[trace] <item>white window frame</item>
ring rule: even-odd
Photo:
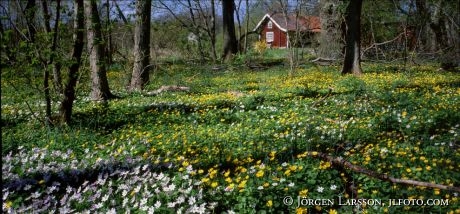
[[[267,28],[270,29],[272,29],[273,25],[272,21],[270,20],[267,24]]]
[[[266,32],[266,37],[265,38],[266,42],[273,42],[274,40],[274,32]]]

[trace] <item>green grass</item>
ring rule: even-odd
[[[42,110],[39,93],[24,87],[19,91],[12,87],[13,82],[24,84],[20,78],[2,81],[2,182],[10,184],[20,178],[34,178],[31,187],[17,184],[19,189],[3,189],[8,195],[4,201],[4,210],[24,208],[39,209],[47,205],[32,204],[31,193],[42,193],[37,198],[43,202],[47,196],[51,209],[66,207],[80,211],[104,212],[114,209],[121,212],[129,208],[132,212],[146,211],[150,208],[162,213],[175,213],[179,209],[203,208],[218,213],[229,210],[239,213],[259,213],[280,211],[303,212],[294,205],[288,207],[282,203],[285,196],[324,199],[351,198],[344,180],[351,180],[355,183],[359,197],[369,199],[424,199],[449,200],[449,206],[368,206],[363,209],[368,213],[398,212],[413,213],[427,212],[442,213],[459,211],[458,193],[412,186],[396,185],[333,166],[317,158],[307,156],[307,151],[323,152],[336,157],[340,156],[362,167],[399,178],[424,181],[460,187],[460,156],[459,141],[460,101],[459,74],[437,72],[430,66],[413,67],[404,72],[392,66],[364,64],[365,73],[362,77],[340,76],[338,67],[307,67],[290,74],[284,67],[274,67],[265,71],[251,71],[230,67],[226,70],[214,71],[207,66],[167,65],[154,72],[147,90],[153,90],[163,85],[182,85],[191,87],[190,92],[169,92],[152,97],[128,93],[124,90],[127,75],[119,70],[110,70],[109,75],[112,90],[123,98],[110,101],[106,106],[87,100],[88,90],[86,85],[80,85],[74,113],[74,123],[68,127],[43,128],[32,116],[24,101],[28,103],[39,117]],[[72,174],[72,169],[87,170],[80,176],[87,176],[88,183],[78,182],[72,185],[58,179],[60,174]],[[339,206],[307,206],[308,211],[351,213],[354,206]],[[55,191],[49,190],[53,185],[46,175],[53,175],[63,184]],[[159,175],[160,171],[168,177],[167,182]],[[109,195],[111,200],[104,200],[104,195]],[[64,195],[75,200],[63,200]],[[159,192],[152,194],[158,186]]]

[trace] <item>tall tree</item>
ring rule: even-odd
[[[222,0],[222,9],[223,19],[224,41],[224,50],[222,58],[226,61],[228,61],[232,59],[233,55],[237,53],[238,50],[237,45],[238,45],[235,33],[234,14],[235,5],[233,0]]]
[[[92,100],[107,100],[115,97],[110,91],[106,73],[106,69],[104,47],[103,39],[101,31],[101,23],[97,8],[96,0],[85,0],[84,3],[86,23],[87,37],[87,47],[89,51],[90,55],[91,78],[92,84],[91,86],[92,90],[90,95]]]
[[[36,8],[37,10],[36,1],[34,0],[28,0],[26,5],[24,13],[25,13],[26,22],[29,36],[30,42],[35,42],[36,33],[36,29],[34,24],[35,18]]]
[[[48,63],[46,64],[54,64],[53,69],[53,80],[55,88],[59,93],[62,93],[62,79],[60,69],[61,71],[61,63],[60,63],[56,60],[55,59],[57,55],[56,52],[58,45],[58,35],[61,5],[61,0],[57,0],[56,3],[56,14],[54,22],[54,27],[52,31],[51,26],[51,22],[50,20],[51,16],[48,9],[48,1],[46,0],[42,0],[42,6],[44,18],[44,23],[46,32],[52,36],[51,51],[51,55]]]
[[[84,43],[84,26],[85,22],[83,6],[84,7],[83,0],[75,0],[75,10],[76,18],[74,22],[74,29],[72,59],[71,64],[69,68],[66,80],[64,83],[64,94],[63,99],[60,106],[59,111],[61,121],[65,123],[70,123],[71,119],[73,104],[75,97],[75,88],[77,81],[78,75],[78,71],[81,64],[81,57],[83,49]]]
[[[362,0],[350,0],[346,9],[345,19],[346,27],[346,32],[345,39],[346,43],[345,48],[345,55],[343,67],[341,74],[351,74],[360,75],[362,72],[361,68],[360,39],[360,26],[361,16]]]
[[[341,16],[339,9],[340,4],[339,0],[323,0],[319,2],[320,10],[321,30],[319,52],[319,57],[325,59],[335,60],[340,57],[341,51],[343,45],[341,42],[341,29],[340,31],[342,21]]]
[[[131,80],[130,86],[130,90],[142,90],[145,85],[149,79],[149,73],[148,68],[150,56],[150,31],[151,9],[151,0],[138,0],[136,3],[136,13],[137,19],[135,27],[134,44],[134,63]]]

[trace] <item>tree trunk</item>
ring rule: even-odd
[[[211,41],[212,54],[214,62],[216,59],[217,61],[216,43],[216,23],[215,4],[215,0],[211,0],[211,25],[210,29],[209,29],[211,33],[210,37]]]
[[[249,20],[250,16],[249,9],[249,0],[247,0],[245,1],[246,11],[246,21],[245,34],[243,35],[247,35],[244,38],[244,52],[245,54],[248,48],[248,43],[247,39],[248,40],[247,36],[249,31]],[[241,42],[241,39],[240,40]]]
[[[150,54],[150,28],[151,6],[151,0],[138,0],[136,3],[136,13],[137,19],[135,28],[134,43],[134,63],[130,87],[130,91],[137,90],[142,90],[145,85],[149,79],[149,69],[148,69]]]
[[[347,74],[352,74],[359,75],[362,73],[360,61],[361,61],[360,52],[360,20],[362,4],[362,0],[350,0],[350,1],[346,9],[345,19],[346,25],[346,34],[345,38],[346,42],[344,64],[343,63],[342,75]]]
[[[224,50],[222,58],[225,60],[223,61],[228,61],[232,59],[233,55],[236,54],[238,50],[237,46],[237,42],[235,33],[234,16],[234,4],[233,0],[222,0],[223,18],[224,41]]]
[[[26,21],[29,37],[31,43],[33,43],[35,42],[36,30],[34,25],[35,17],[35,13],[37,8],[35,0],[28,0],[25,9],[25,13]]]
[[[84,2],[86,22],[87,36],[87,47],[89,51],[90,55],[91,79],[92,83],[91,88],[92,88],[91,95],[91,99],[95,101],[100,100],[107,100],[114,97],[114,96],[110,91],[106,73],[105,57],[103,40],[101,30],[101,24],[100,19],[97,8],[96,0],[88,0]]]
[[[320,10],[321,30],[319,41],[319,58],[322,58],[331,60],[335,60],[339,58],[341,54],[343,45],[341,41],[342,41],[341,23],[342,23],[341,16],[339,9],[341,3],[337,0],[324,0],[319,3],[321,8]]]
[[[54,22],[54,27],[52,32],[50,21],[50,17],[51,19],[48,9],[48,1],[46,0],[42,0],[42,5],[45,22],[45,29],[48,34],[52,34],[53,35],[52,40],[52,45],[51,50],[52,54],[51,56],[48,64],[54,64],[53,69],[53,80],[55,89],[58,93],[63,94],[62,84],[61,69],[61,63],[57,61],[55,61],[56,52],[58,40],[58,35],[60,14],[61,0],[57,0],[56,3],[56,16]]]
[[[74,24],[74,41],[72,55],[72,64],[70,65],[67,80],[64,84],[64,96],[59,109],[60,113],[60,118],[63,123],[69,124],[71,120],[72,111],[73,105],[75,98],[75,88],[77,81],[78,75],[78,71],[81,64],[81,57],[83,49],[84,43],[84,25],[85,21],[84,19],[83,0],[76,0],[75,6],[75,10],[76,18]]]

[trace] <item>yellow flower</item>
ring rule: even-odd
[[[263,187],[266,188],[270,186],[271,185],[267,182],[263,184]]]
[[[217,172],[218,171],[214,169],[210,169],[210,176],[209,174],[210,178],[212,178],[216,177]]]
[[[204,183],[210,182],[209,181],[210,179],[206,177],[204,178],[203,178],[200,180]]]
[[[331,167],[331,163],[326,161],[325,163],[325,161],[321,161],[320,164],[319,169],[327,169]]]
[[[235,185],[233,183],[229,184],[226,188],[225,191],[232,191],[233,190]]]
[[[216,188],[218,185],[218,183],[217,182],[213,182],[211,185],[212,188]]]
[[[241,189],[245,188],[247,181],[248,180],[243,180],[238,184],[238,188]]]
[[[230,173],[230,170],[227,170],[224,174],[225,177],[228,177]]]
[[[330,209],[329,212],[329,214],[338,214],[337,210],[333,209]]]
[[[406,172],[411,173],[412,170],[409,168],[408,169],[407,167]]]
[[[186,167],[189,166],[189,162],[188,161],[184,161],[183,163],[182,161],[182,166]]]
[[[4,205],[6,209],[12,208],[11,207],[13,203],[12,201],[7,201]]]
[[[286,176],[290,176],[291,174],[291,169],[290,171],[289,169],[284,172],[284,173]]]
[[[272,207],[273,205],[273,204],[272,200],[268,200],[270,201],[267,201],[266,206],[268,207]]]
[[[308,212],[307,208],[304,208],[300,207],[296,209],[296,214],[307,214]]]
[[[439,195],[440,194],[440,190],[439,189],[435,189],[434,192],[435,195]]]
[[[264,171],[263,170],[259,170],[256,174],[256,177],[260,178],[261,177],[264,175]]]
[[[302,197],[306,197],[308,193],[308,189],[303,189],[305,190],[301,190],[299,193],[299,196]]]

